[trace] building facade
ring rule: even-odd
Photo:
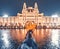
[[[33,7],[28,7],[28,9],[25,2],[23,5],[22,13],[17,13],[17,16],[12,16],[4,18],[6,17],[0,17],[0,26],[23,26],[20,28],[24,27],[24,28],[29,30],[30,29],[34,29],[39,28],[39,26],[45,26],[49,28],[49,27],[52,28],[50,27],[55,27],[56,25],[56,27],[60,26],[60,18],[58,17],[54,17],[46,16],[45,17],[43,13],[39,13],[38,6],[36,2],[33,9]],[[40,27],[40,28],[41,28],[42,27]]]

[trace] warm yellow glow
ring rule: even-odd
[[[26,29],[30,30],[33,29],[31,30],[35,29],[36,25],[35,23],[30,22],[29,21],[27,25],[26,23]]]

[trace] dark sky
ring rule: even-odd
[[[27,6],[34,6],[34,3],[37,2],[38,3],[39,11],[44,13],[45,15],[49,15],[49,16],[55,13],[56,13],[60,14],[60,0],[0,0],[0,15],[2,15],[7,14],[11,16],[11,15],[15,15],[13,16],[17,15],[17,12],[21,12],[22,8],[24,2],[26,2]]]

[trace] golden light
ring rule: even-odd
[[[30,23],[26,24],[26,29],[31,30],[35,29],[36,25],[35,23],[29,22]]]

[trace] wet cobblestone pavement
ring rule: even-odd
[[[60,30],[59,29],[48,30],[48,31],[47,30],[43,30],[43,33],[41,34],[40,32],[39,36],[36,35],[36,38],[37,40],[36,41],[37,41],[38,49],[60,49]],[[13,34],[13,38],[12,35],[10,34],[10,30],[0,30],[0,49],[17,49],[20,44],[23,41],[19,39],[22,39],[22,38],[17,39],[19,36],[18,37],[15,37],[15,35]],[[40,36],[40,41],[38,41],[39,39],[38,37]],[[42,30],[40,30],[41,32]],[[17,33],[16,31],[15,33]],[[42,37],[42,36],[44,36],[44,37]],[[46,34],[46,33],[48,33]],[[12,31],[13,32],[13,31]],[[41,34],[41,35],[40,34]],[[43,35],[42,34],[43,34]],[[42,35],[42,36],[41,35]],[[45,35],[45,36],[44,35]],[[42,39],[43,38],[43,39]],[[20,41],[19,41],[20,40]]]

